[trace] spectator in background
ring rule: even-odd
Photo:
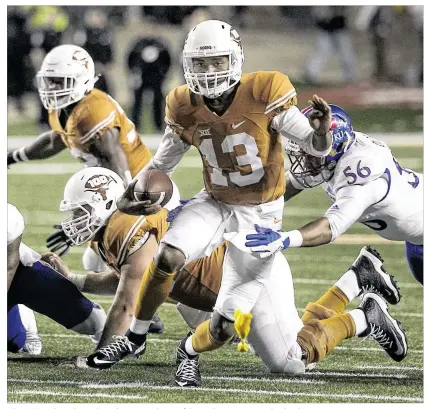
[[[369,32],[371,37],[374,50],[374,68],[373,77],[377,82],[389,81],[390,74],[387,59],[387,38],[389,37],[390,33],[392,17],[391,13],[392,11],[391,7],[385,6],[361,6],[355,20],[355,25],[356,29],[362,32]]]
[[[344,81],[348,83],[356,82],[356,64],[355,55],[349,32],[345,6],[313,6],[315,24],[317,28],[316,43],[312,54],[306,64],[304,78],[307,82],[314,83],[316,82],[332,52],[337,52],[341,63],[343,73]]]
[[[200,6],[143,6],[142,9],[144,17],[147,17],[155,22],[159,23],[163,23],[175,25],[181,25],[184,19]]]
[[[31,49],[30,34],[27,29],[26,25],[27,21],[25,11],[19,7],[9,7],[7,17],[7,96],[14,100],[16,107],[21,114],[25,113],[22,98],[27,91],[32,91],[32,81],[34,74],[31,64],[30,55]]]
[[[90,54],[94,61],[95,65],[95,73],[101,76],[95,84],[95,87],[111,95],[112,95],[111,88],[107,76],[108,66],[113,61],[112,30],[108,23],[108,17],[104,10],[97,8],[92,8],[86,11],[84,19],[84,24],[81,28],[77,29],[73,36],[74,44],[83,48]]]
[[[248,8],[248,6],[231,6],[232,14],[230,18],[231,24],[233,26],[236,28],[244,29],[246,25],[245,21],[244,16]]]
[[[33,66],[40,67],[42,61],[45,55],[52,49],[60,44],[63,34],[69,28],[69,19],[67,14],[64,9],[59,6],[22,6],[29,12],[29,21],[31,33],[32,59]],[[38,124],[41,132],[51,129],[48,122],[48,111],[45,110],[39,98],[37,98],[39,105],[39,115]],[[36,86],[34,83],[33,87],[35,90]]]
[[[156,131],[161,132],[163,128],[164,106],[164,96],[162,88],[171,64],[171,56],[167,46],[160,39],[151,37],[143,37],[134,42],[129,52],[127,60],[127,66],[130,72],[130,85],[133,91],[133,103],[131,113],[131,118],[135,125],[137,131],[141,131],[141,116],[143,104],[143,95],[145,91],[149,90],[153,91],[152,115]]]

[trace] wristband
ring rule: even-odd
[[[286,232],[286,237],[289,238],[290,243],[288,247],[301,247],[303,243],[303,237],[300,231],[298,230],[291,230],[293,231]]]
[[[69,273],[68,275],[68,279],[75,284],[77,288],[81,291],[83,291],[83,290],[87,276],[88,275],[81,274],[77,274]]]
[[[15,162],[25,161],[29,161],[29,159],[25,153],[25,147],[21,147],[21,148],[12,152],[12,157]]]

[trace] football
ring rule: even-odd
[[[160,204],[162,207],[168,203],[172,196],[173,190],[173,185],[171,180],[167,174],[161,171],[153,169],[150,169],[139,176],[137,181],[134,186],[133,193],[135,200],[140,201],[151,200],[152,204]]]

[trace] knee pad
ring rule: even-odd
[[[97,273],[103,272],[107,270],[108,270],[108,265],[102,260],[101,256],[96,253],[91,247],[87,247],[82,257],[82,263],[85,270]]]
[[[210,332],[215,341],[219,343],[224,343],[231,339],[235,335],[234,326],[234,322],[226,318],[216,311],[214,311],[210,323]]]
[[[98,303],[93,303],[93,308],[89,316],[82,322],[70,329],[80,334],[89,335],[93,336],[94,335],[98,335],[102,333],[105,324],[106,318],[106,314],[102,307]]]
[[[160,249],[157,254],[155,258],[156,270],[160,270],[166,275],[170,275],[175,273],[183,268],[186,262],[186,258],[183,252],[177,248],[176,248],[165,243],[162,243]]]
[[[298,334],[297,340],[302,349],[306,351],[307,355],[307,364],[320,361],[325,357],[327,353],[328,339],[328,334],[324,325],[320,321],[316,320],[312,320],[305,323],[303,327]]]
[[[311,302],[309,302],[306,307],[306,308],[302,317],[302,322],[307,322],[313,320],[321,320],[329,318],[335,315],[334,311],[323,306],[319,304]]]
[[[302,355],[301,347],[296,342],[290,349],[287,354],[285,353],[277,353],[271,352],[266,354],[264,353],[260,354],[263,361],[271,373],[283,373],[287,374],[294,375],[305,373],[305,365],[301,359]]]

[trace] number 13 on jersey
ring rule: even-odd
[[[264,175],[264,168],[261,159],[258,155],[259,151],[254,137],[245,133],[239,133],[226,136],[220,147],[221,152],[215,152],[212,139],[204,139],[200,145],[199,150],[206,160],[212,169],[211,178],[211,183],[222,186],[230,186],[230,182],[238,186],[247,186],[253,184],[258,183]],[[243,175],[240,171],[228,172],[228,177],[223,174],[224,169],[220,168],[219,163],[224,155],[228,156],[235,151],[235,147],[240,145],[244,146],[246,153],[242,155],[236,155],[235,158],[238,166],[250,166],[251,172]],[[229,157],[226,162],[230,162]]]

